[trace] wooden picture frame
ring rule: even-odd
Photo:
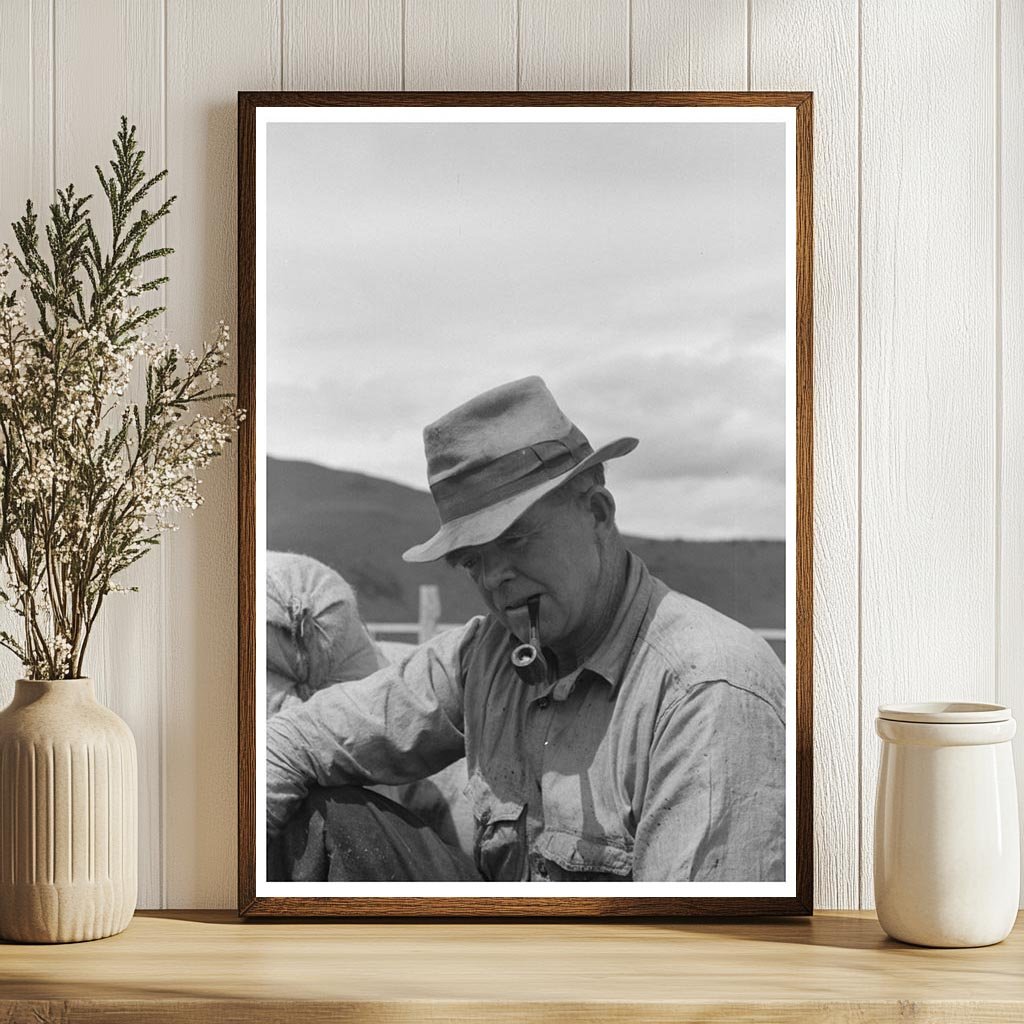
[[[420,917],[666,917],[811,914],[813,905],[812,774],[812,96],[806,92],[641,93],[392,93],[240,92],[238,98],[238,401],[248,412],[239,437],[238,518],[239,543],[238,898],[240,916]],[[641,895],[632,881],[617,895],[544,896],[528,881],[529,895],[406,895],[392,886],[379,896],[371,884],[358,893],[290,894],[280,888],[300,883],[270,883],[257,872],[265,833],[257,791],[260,769],[261,676],[267,675],[257,660],[259,634],[266,628],[258,619],[257,555],[265,541],[258,528],[266,519],[260,506],[265,468],[257,449],[268,428],[260,396],[267,383],[257,378],[263,358],[258,356],[259,310],[267,272],[258,246],[265,244],[256,211],[265,187],[258,175],[266,112],[286,118],[316,111],[362,111],[369,119],[395,111],[433,110],[442,119],[450,110],[502,110],[512,107],[525,115],[557,107],[568,118],[597,107],[642,119],[653,111],[708,118],[714,112],[751,112],[786,123],[787,293],[787,532],[787,623],[795,626],[796,640],[787,634],[787,769],[791,795],[787,807],[788,866],[784,886],[766,895],[707,895],[698,883],[679,881],[671,894]]]

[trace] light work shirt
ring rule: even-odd
[[[485,878],[497,881],[780,881],[785,879],[785,671],[772,649],[750,630],[702,604],[670,590],[630,554],[625,594],[602,646],[575,672],[537,687],[523,683],[510,663],[510,634],[493,616],[477,617],[417,648],[404,660],[360,680],[330,687],[271,719],[267,726],[268,828],[279,831],[312,785],[328,786],[407,782],[425,777],[466,755],[469,780],[466,791],[475,817],[475,864]]]

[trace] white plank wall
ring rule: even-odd
[[[0,35],[0,127],[2,144],[0,164],[0,210],[5,225],[23,213],[25,200],[31,198],[37,207],[49,201],[53,186],[52,114],[53,110],[53,42],[52,13],[49,0],[12,0],[3,4],[3,31]],[[4,239],[13,244],[12,236]]]
[[[242,89],[811,89],[815,91],[816,557],[816,903],[822,907],[871,906],[872,807],[878,755],[872,719],[878,702],[952,695],[1024,705],[1024,141],[1024,5],[1018,0],[936,0],[926,5],[887,0],[777,2],[760,0],[0,0],[0,224],[10,224],[29,195],[42,202],[69,180],[90,191],[122,111],[137,125],[153,169],[167,165],[179,201],[166,226],[169,272],[167,332],[187,348],[235,315],[235,93]],[[106,700],[131,723],[139,742],[142,773],[141,906],[231,907],[235,900],[235,615],[236,603],[235,452],[204,475],[205,505],[132,574],[142,592],[110,603],[89,669]],[[0,655],[0,700],[6,701],[19,666]]]
[[[1004,2],[998,10],[1000,16],[998,45],[996,169],[996,261],[997,409],[996,430],[1000,457],[996,512],[999,524],[998,593],[999,608],[996,700],[1018,706],[1024,705],[1024,186],[1024,50],[1024,2]],[[1024,736],[1015,741],[1015,758],[1022,822],[1024,818]]]
[[[3,29],[0,33],[0,223],[3,227],[0,242],[15,247],[14,237],[8,226],[24,213],[26,199],[31,199],[42,216],[53,194],[53,14],[49,0],[5,0],[2,7]],[[13,694],[13,681],[21,675],[19,660],[5,648],[0,648],[0,705],[6,705]],[[0,627],[15,635],[19,621],[7,608],[0,608]]]
[[[168,612],[164,636],[167,679],[166,721],[165,830],[170,840],[165,847],[165,899],[167,906],[232,906],[236,882],[235,814],[236,800],[236,593],[237,563],[235,446],[204,472],[205,506],[170,539],[165,551]],[[234,322],[236,305],[236,95],[238,90],[272,90],[281,86],[281,10],[276,0],[167,0],[167,146],[179,203],[169,218],[168,235],[180,255],[171,258],[168,317],[170,334],[184,346],[214,336],[218,319]]]
[[[859,746],[860,742],[858,592],[851,584],[858,572],[858,436],[855,428],[858,418],[858,131],[857,11],[854,6],[825,0],[797,5],[755,0],[751,14],[751,88],[810,89],[815,93],[814,211],[815,229],[815,287],[814,291],[815,359],[815,582],[814,595],[815,629],[814,674],[816,694],[828,697],[816,701],[814,747],[816,817],[815,888],[820,902],[827,898],[829,906],[858,906],[860,865]]]
[[[290,90],[369,90],[396,91],[402,89],[402,0],[290,0],[283,0],[283,88]]]
[[[747,36],[748,0],[632,0],[631,39],[631,88],[644,91],[742,90],[747,88],[749,50]]]
[[[630,45],[629,40],[630,21],[628,0],[519,0],[519,88],[523,90],[629,90]]]
[[[57,187],[75,181],[78,192],[94,194],[90,205],[104,243],[110,240],[108,207],[93,168],[98,162],[107,173],[113,152],[111,143],[122,114],[129,114],[138,128],[139,141],[155,170],[164,167],[163,78],[163,15],[160,0],[62,0],[54,5],[54,156]],[[140,901],[150,904],[161,900],[162,874],[163,695],[165,683],[162,644],[153,641],[162,635],[165,595],[158,556],[147,564],[139,563],[126,573],[121,585],[139,587],[138,594],[109,596],[98,619],[91,640],[84,672],[95,679],[97,698],[117,708],[134,732],[139,756],[139,833],[148,839],[140,847],[139,884]],[[145,403],[145,379],[140,373],[127,397]],[[104,61],[95,61],[98,51],[105,54]],[[99,125],[106,135],[96,138]]]
[[[996,350],[994,290],[995,10],[993,3],[934,3],[926,7],[887,0],[864,5],[862,16],[861,211],[861,573],[862,847],[861,900],[867,905],[872,895],[873,806],[878,760],[873,724],[876,705],[930,693],[970,700],[990,700],[995,689],[996,591]]]
[[[403,87],[408,90],[515,90],[517,86],[517,0],[404,0],[403,40],[404,68]]]

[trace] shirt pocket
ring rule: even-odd
[[[525,802],[499,796],[479,771],[470,776],[464,792],[472,808],[474,819],[474,856],[477,868],[485,879],[492,881],[525,881],[526,846]]]
[[[632,842],[613,836],[583,836],[564,830],[546,829],[536,840],[536,852],[543,862],[548,881],[632,881],[633,859]]]

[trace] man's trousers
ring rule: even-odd
[[[396,881],[484,881],[470,857],[459,849],[443,842],[424,822],[407,809],[370,789],[354,786],[314,788],[278,838],[268,840],[267,881],[391,882]]]

